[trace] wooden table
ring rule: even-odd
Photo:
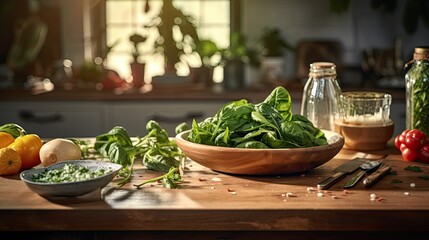
[[[232,239],[258,239],[262,238],[279,239],[378,239],[382,238],[393,239],[403,238],[426,239],[429,226],[429,181],[418,177],[429,175],[429,165],[405,162],[392,146],[382,151],[360,153],[344,149],[331,161],[309,172],[280,176],[266,176],[262,177],[229,175],[212,171],[191,161],[186,162],[188,169],[184,176],[184,180],[179,189],[166,189],[156,183],[138,190],[130,184],[118,189],[114,181],[101,190],[80,197],[64,198],[44,198],[32,192],[20,181],[18,176],[0,177],[0,223],[1,237],[23,238],[28,235],[33,239]],[[317,191],[316,184],[333,173],[333,169],[343,162],[358,156],[374,158],[384,154],[389,154],[385,163],[390,165],[397,175],[388,175],[370,189],[365,189],[361,184],[346,192],[341,188],[347,178],[325,191]],[[132,183],[139,183],[158,174],[145,170],[138,163]],[[403,169],[411,165],[421,166],[422,172],[414,172]],[[377,200],[370,200],[370,194],[376,194]]]

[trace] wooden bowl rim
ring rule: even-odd
[[[343,136],[333,131],[327,130],[322,130],[325,134],[331,136],[328,140],[328,145],[308,147],[294,148],[272,148],[264,149],[242,148],[237,148],[217,146],[208,145],[191,142],[187,138],[191,130],[187,130],[180,133],[175,136],[176,142],[181,142],[185,144],[189,147],[193,147],[204,150],[217,151],[240,152],[275,152],[290,151],[299,152],[304,151],[308,152],[309,150],[313,151],[317,151],[322,150],[329,148],[337,148],[337,147],[341,149],[343,146],[345,141]],[[329,143],[329,139],[336,138],[333,142]]]

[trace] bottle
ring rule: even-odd
[[[429,47],[416,47],[414,51],[413,60],[406,64],[404,68],[407,68],[409,64],[413,64],[405,75],[406,93],[406,129],[418,129],[429,135]]]
[[[337,104],[341,91],[337,78],[336,68],[335,64],[328,62],[317,62],[310,64],[309,76],[304,88],[301,107],[301,114],[309,119],[317,128],[334,131],[334,126],[335,114],[337,114]]]

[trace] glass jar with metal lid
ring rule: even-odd
[[[412,64],[405,76],[406,90],[406,129],[419,129],[429,135],[429,46],[427,47],[416,47],[414,53],[413,60],[406,64],[405,68]]]
[[[301,107],[301,115],[306,117],[318,128],[334,131],[334,118],[337,113],[337,105],[341,91],[341,89],[338,82],[336,68],[335,64],[328,62],[316,62],[309,65],[310,66],[309,76],[304,88]]]

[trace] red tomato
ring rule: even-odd
[[[399,134],[399,138],[398,141],[402,143],[405,143],[406,138],[405,135],[401,134],[400,136]]]
[[[417,129],[412,129],[414,130],[411,130],[406,133],[406,137],[407,137],[411,136],[419,139],[423,139],[426,140],[426,135],[421,130]]]
[[[408,134],[405,140],[405,145],[409,148],[416,151],[421,149],[421,148],[425,143],[425,138],[423,141],[423,139],[412,136],[408,136]]]
[[[426,144],[426,145],[422,147],[420,154],[420,162],[427,163],[429,163],[429,144]]]
[[[403,159],[410,162],[415,161],[418,159],[420,154],[419,153],[408,148],[404,148],[402,152],[402,155]]]
[[[402,135],[397,135],[394,140],[395,147],[398,149],[400,149],[400,147],[402,143],[400,140],[400,136]]]
[[[401,133],[401,135],[406,136],[407,133],[411,131],[412,130],[407,129],[405,130]]]
[[[402,152],[403,150],[407,148],[405,144],[403,143],[401,143],[400,146],[399,150]]]

